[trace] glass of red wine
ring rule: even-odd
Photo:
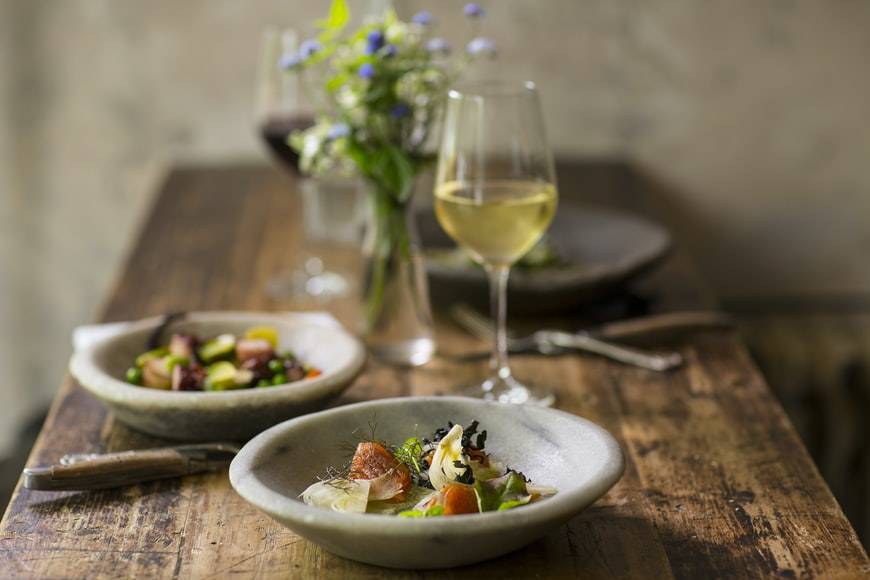
[[[308,239],[322,237],[311,231],[318,225],[307,218],[313,215],[333,215],[323,207],[337,205],[354,208],[357,197],[356,183],[345,181],[303,179],[299,172],[298,155],[288,144],[288,137],[294,131],[308,128],[314,124],[314,110],[306,100],[298,76],[287,71],[281,65],[282,57],[296,53],[298,49],[298,35],[295,30],[274,28],[263,32],[260,60],[257,76],[255,117],[260,134],[275,159],[295,176],[301,187],[305,233]],[[345,295],[351,287],[344,276],[326,269],[321,258],[305,252],[300,258],[301,266],[293,270],[280,273],[268,281],[266,291],[276,299],[315,299],[322,301]],[[341,224],[319,224],[325,230],[341,229]]]

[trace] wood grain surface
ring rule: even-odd
[[[18,488],[0,526],[0,577],[147,578],[271,577],[368,578],[561,578],[858,577],[870,575],[870,561],[783,412],[735,334],[725,329],[695,333],[670,345],[683,353],[689,364],[675,373],[657,374],[578,354],[558,358],[520,357],[515,360],[515,374],[556,388],[559,407],[602,424],[618,439],[628,457],[625,476],[605,497],[553,534],[509,556],[470,567],[424,573],[382,569],[341,559],[302,539],[246,504],[231,488],[224,472],[91,493],[31,492]],[[105,306],[103,320],[124,320],[175,310],[324,308],[316,303],[298,304],[270,299],[262,289],[268,277],[295,264],[303,239],[293,179],[261,166],[176,169],[169,177]],[[115,422],[95,399],[68,378],[63,384],[27,465],[55,463],[65,453],[113,451],[158,446],[166,442],[135,433]],[[457,385],[483,375],[486,364],[459,365],[439,359],[419,370],[398,370],[373,363],[336,404],[382,397],[454,392]],[[620,164],[587,164],[559,168],[562,192],[654,213],[655,206],[632,173]],[[713,304],[678,253],[636,291],[656,312],[703,307]],[[438,338],[445,351],[460,352],[486,346],[457,329],[442,313],[436,313]],[[353,274],[359,267],[358,249],[320,246],[329,266]],[[571,318],[517,321],[513,324],[577,326],[599,315],[592,311]],[[345,323],[353,327],[358,310],[352,297],[327,305]]]

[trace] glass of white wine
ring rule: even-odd
[[[557,205],[557,191],[552,156],[547,141],[538,93],[532,82],[521,83],[481,83],[451,90],[448,97],[435,186],[435,212],[442,227],[487,273],[490,281],[492,315],[495,326],[495,338],[491,363],[492,373],[482,384],[472,387],[466,394],[507,403],[553,405],[554,394],[521,382],[513,376],[508,361],[506,326],[506,293],[510,267],[538,242],[552,221]]]

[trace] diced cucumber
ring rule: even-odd
[[[208,341],[199,349],[198,353],[201,360],[205,363],[210,363],[222,359],[231,357],[234,353],[236,341],[235,335],[230,334],[222,334]]]
[[[144,367],[149,360],[161,358],[168,354],[168,349],[165,347],[160,347],[144,353],[138,356],[135,361],[136,366],[140,368]]]
[[[205,386],[206,390],[218,391],[238,388],[235,381],[237,372],[236,367],[231,363],[227,361],[219,361],[207,367],[207,375],[205,381]]]
[[[185,367],[190,364],[189,358],[182,356],[170,355],[165,357],[166,364],[167,370],[171,373],[175,366],[181,366]]]

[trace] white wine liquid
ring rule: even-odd
[[[556,189],[552,184],[530,181],[496,180],[472,186],[464,182],[446,182],[435,189],[435,212],[440,223],[447,233],[477,261],[493,265],[504,266],[513,264],[535,245],[549,225],[555,212],[557,201]]]

